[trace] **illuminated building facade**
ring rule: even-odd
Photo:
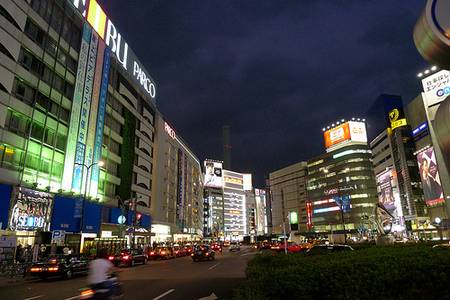
[[[156,241],[166,241],[174,239],[175,241],[186,240],[192,240],[203,237],[203,178],[199,160],[193,153],[186,143],[175,131],[164,118],[161,114],[157,113],[156,120],[155,150],[154,153],[155,159],[154,172],[159,176],[154,176],[152,192],[152,199],[154,199],[150,208],[153,221],[152,227]]]
[[[2,208],[10,206],[9,227],[27,231],[42,230],[63,230],[69,232],[82,232],[98,238],[104,230],[106,236],[118,234],[116,229],[104,228],[98,222],[117,225],[117,217],[122,212],[117,212],[118,200],[136,199],[137,209],[143,213],[142,227],[149,227],[151,198],[153,153],[155,124],[155,84],[121,34],[96,1],[31,0],[27,1],[7,0],[1,2],[0,51],[0,182],[3,186],[1,198]],[[49,208],[45,211],[39,210],[39,215],[26,215],[21,206],[22,198],[31,198],[37,207],[44,204]],[[65,221],[60,215],[64,209],[72,210],[74,221]],[[125,225],[129,224],[135,216],[129,216]],[[79,201],[85,194],[88,201]],[[0,220],[5,228],[6,220]],[[10,199],[12,204],[4,204]],[[31,221],[21,222],[25,218]]]

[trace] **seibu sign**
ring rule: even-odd
[[[153,100],[156,95],[156,89],[155,84],[145,70],[141,65],[133,51],[129,49],[128,45],[101,7],[95,0],[69,0],[82,15],[92,27],[110,48],[112,52],[116,55],[117,59],[122,66]]]

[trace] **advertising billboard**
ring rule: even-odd
[[[423,91],[424,91],[423,97],[426,105],[429,106],[439,103],[445,99],[446,97],[450,95],[450,71],[442,70],[423,79],[422,80]]]
[[[407,122],[402,108],[396,108],[389,111],[388,116],[390,128],[393,130],[399,127],[406,126],[407,124]]]
[[[346,142],[367,143],[367,135],[365,126],[365,122],[348,121],[324,132],[325,147],[328,149],[329,148],[340,144]]]
[[[207,187],[211,187],[222,188],[223,186],[222,166],[221,162],[210,161],[206,160],[204,163],[205,170],[204,181],[204,186]]]
[[[395,217],[403,216],[400,200],[397,187],[396,174],[393,169],[390,169],[376,175],[377,189],[379,203]]]
[[[417,159],[419,167],[424,197],[427,206],[435,206],[444,203],[443,191],[441,184],[434,151],[433,147],[431,147],[417,154]]]
[[[49,221],[51,213],[52,203],[52,197],[49,193],[37,191],[31,189],[20,187],[16,200],[12,208],[9,225],[9,229],[14,230],[21,230],[30,231],[38,230],[47,231],[49,226]]]

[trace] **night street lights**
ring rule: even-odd
[[[86,198],[86,196],[88,188],[88,183],[90,182],[89,177],[89,171],[93,166],[98,165],[99,167],[103,167],[104,166],[104,162],[101,160],[98,161],[93,163],[89,165],[87,165],[83,163],[75,163],[75,165],[78,165],[84,167],[82,168],[86,168],[86,176],[84,188],[84,192],[81,211],[80,229],[80,233],[82,233],[83,229],[84,210]]]

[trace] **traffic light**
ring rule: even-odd
[[[136,224],[137,226],[141,226],[142,216],[142,214],[141,213],[137,213],[136,216]]]

